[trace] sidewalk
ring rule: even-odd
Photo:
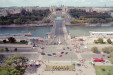
[[[59,62],[55,61],[57,62],[53,61],[55,62],[49,61],[51,62],[46,61],[42,63],[41,62],[41,67],[37,69],[37,71],[35,73],[31,74],[28,70],[27,68],[25,75],[96,75],[95,72],[95,70],[91,64],[88,63],[90,62],[85,62],[85,63],[81,65],[83,66],[75,66],[75,71],[45,71],[46,66],[47,65],[52,65],[50,66],[54,65],[52,66],[56,65],[60,66],[67,65],[71,65],[71,62]],[[45,65],[45,64],[46,64],[46,65]]]

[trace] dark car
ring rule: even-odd
[[[53,44],[56,45],[56,43]]]
[[[56,53],[53,53],[53,55],[56,55]]]
[[[107,56],[107,58],[110,58],[110,56]]]
[[[41,55],[45,55],[45,53],[41,53]]]
[[[61,52],[62,55],[64,52]]]
[[[68,52],[65,52],[65,54],[68,54]]]
[[[106,55],[101,55],[104,56]]]
[[[65,50],[65,48],[62,49]]]
[[[69,47],[66,48],[69,49]]]
[[[50,54],[48,54],[48,56],[53,56]]]
[[[44,47],[43,47],[40,49],[44,49]]]

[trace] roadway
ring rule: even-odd
[[[62,45],[66,45],[67,43],[65,37],[66,34],[64,33],[68,31],[64,31],[63,28],[64,27],[65,27],[64,23],[63,22],[65,21],[61,20],[55,20],[54,23],[53,29],[51,33],[51,38],[52,42],[50,42],[50,45],[58,45],[58,44]]]

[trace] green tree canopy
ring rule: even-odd
[[[28,60],[27,58],[22,55],[16,54],[14,55],[12,55],[8,56],[4,63],[4,65],[8,66],[15,65],[16,66],[17,65],[21,65],[25,64]]]
[[[105,53],[109,53],[113,52],[113,47],[109,46],[107,47],[102,48],[102,51]]]
[[[97,53],[99,52],[97,47],[93,47],[91,48],[92,52]]]
[[[97,42],[98,41],[99,44],[100,42],[102,45],[103,42],[103,38],[98,38]]]
[[[17,40],[13,37],[9,37],[8,40],[10,43],[15,43],[16,41]]]
[[[110,45],[112,43],[111,39],[107,39],[107,41]]]

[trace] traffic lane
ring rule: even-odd
[[[51,43],[52,44],[56,43],[57,45],[60,41],[61,44],[67,44],[66,40],[64,39],[64,35],[60,36],[58,36],[53,39]]]
[[[60,54],[57,54],[57,56],[52,56],[54,55],[50,56],[44,55],[42,59],[42,60],[51,61],[74,61],[78,59],[77,56],[78,55],[76,55],[71,51],[72,52],[68,52],[68,54],[64,54],[66,53],[62,54],[63,55],[60,57],[59,55],[62,55]]]
[[[55,25],[56,25],[55,31],[54,38],[51,44],[56,44],[57,42],[57,45],[59,40],[61,43],[66,44],[62,42],[66,41],[64,39],[63,25],[62,27],[63,24],[62,22],[64,22],[62,20],[57,20],[59,21],[55,21]]]
[[[91,60],[93,58],[99,58],[99,60],[102,56],[106,61],[108,58],[108,54],[104,54],[106,56],[103,56],[103,54],[89,54],[91,53],[87,54],[81,54],[82,58],[84,58],[86,60]]]

